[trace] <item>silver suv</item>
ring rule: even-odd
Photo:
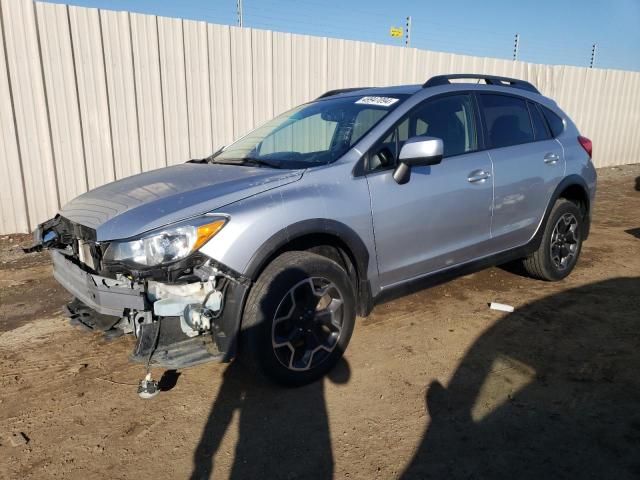
[[[137,339],[132,359],[175,369],[211,360],[228,361],[236,356],[273,379],[286,384],[304,384],[320,377],[336,364],[350,340],[356,315],[367,316],[375,304],[415,286],[520,258],[527,272],[538,279],[557,281],[572,272],[588,233],[596,183],[590,140],[583,138],[567,115],[529,83],[517,79],[467,74],[435,76],[422,85],[334,90],[281,115],[209,157],[133,176],[95,189],[76,198],[36,230],[34,249],[50,248],[56,279],[76,298],[67,307],[71,322],[113,337],[132,332]]]

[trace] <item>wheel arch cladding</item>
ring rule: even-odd
[[[361,316],[367,316],[372,308],[371,290],[368,277],[370,255],[363,241],[357,233],[345,224],[329,219],[316,218],[298,222],[282,229],[270,237],[252,257],[245,270],[245,275],[255,281],[270,262],[285,251],[298,250],[309,250],[338,262],[347,272],[353,283],[357,301],[357,313]]]
[[[590,199],[587,186],[584,180],[579,175],[570,175],[562,180],[554,193],[553,199],[548,208],[549,212],[558,198],[564,198],[575,203],[578,207],[582,215],[583,225],[583,239],[586,240],[589,234],[590,229],[591,209]]]
[[[581,210],[583,216],[589,213],[590,205],[589,197],[584,187],[576,183],[572,183],[564,188],[559,194],[559,198],[565,198],[577,204]]]
[[[546,208],[539,227],[536,233],[527,246],[526,249],[531,253],[539,247],[541,241],[550,215],[554,205],[559,198],[565,198],[571,201],[578,202],[575,198],[584,200],[584,210],[579,206],[583,213],[583,240],[586,240],[589,234],[590,226],[590,203],[587,185],[583,178],[576,174],[572,174],[562,179],[553,192]]]

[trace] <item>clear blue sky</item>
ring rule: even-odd
[[[390,26],[403,26],[407,15],[412,15],[412,46],[424,49],[511,59],[515,34],[521,38],[519,59],[531,62],[588,66],[592,44],[597,43],[596,67],[640,71],[640,0],[488,0],[339,0],[244,0],[244,25],[249,27],[392,44],[400,41],[389,36]],[[236,0],[52,0],[56,2],[201,20],[224,24],[236,24]]]

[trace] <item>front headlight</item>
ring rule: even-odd
[[[107,249],[103,257],[106,262],[114,262],[131,263],[142,266],[154,266],[183,259],[199,248],[221,230],[227,221],[225,217],[204,217],[198,221],[167,228],[146,235],[138,239],[125,242],[112,242]]]

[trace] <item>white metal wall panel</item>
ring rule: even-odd
[[[308,89],[309,95],[301,101],[307,101],[311,99],[316,98],[328,90],[327,76],[328,70],[328,38],[313,37],[305,36],[309,39],[308,46],[308,54],[310,58],[309,71],[309,85]],[[302,102],[294,102],[295,105]]]
[[[392,69],[391,84],[404,84],[409,83],[410,79],[407,75],[409,58],[410,49],[406,48],[392,47]]]
[[[0,233],[21,232],[27,231],[29,227],[21,172],[20,157],[17,140],[10,90],[9,80],[6,65],[5,51],[3,41],[3,36],[2,22],[0,22]]]
[[[429,76],[431,72],[429,71],[432,69],[431,64],[431,52],[417,50],[415,58],[416,66],[415,70],[414,83],[421,84],[425,82]]]
[[[79,7],[69,7],[69,14],[81,116],[84,148],[89,188],[93,188],[109,182],[115,179],[108,97],[106,82],[106,77],[101,35],[100,14],[99,10]]]
[[[185,61],[184,43],[182,29],[182,20],[163,17],[158,17],[158,31],[162,88],[162,99],[163,103],[165,146],[167,154],[167,161],[169,165],[183,163],[191,158],[189,142],[189,131],[187,107]]]
[[[631,148],[630,155],[625,161],[625,163],[636,163],[640,157],[640,75],[635,74],[632,72],[626,72],[627,77],[630,79],[630,87],[632,92],[633,98],[629,105],[625,106],[625,108],[628,113],[624,121],[627,127],[627,133]]]
[[[88,187],[83,148],[81,121],[77,94],[67,7],[63,5],[44,3],[36,3],[38,26],[41,43],[42,63],[46,88],[52,142],[56,164],[56,179],[59,191],[60,200],[63,205],[78,195],[86,191]]]
[[[631,97],[629,89],[631,83],[627,78],[626,72],[618,71],[617,74],[618,78],[616,83],[618,86],[618,100],[615,111],[623,111],[628,107],[631,102]],[[621,163],[627,163],[626,159],[630,157],[630,141],[616,141],[614,150],[613,150],[615,158]],[[628,131],[628,123],[626,122],[618,125],[618,135],[622,138],[633,138]]]
[[[345,46],[346,40],[341,39],[329,38],[327,42],[328,59],[327,74],[327,82],[328,90],[338,89],[343,86],[348,87],[348,83],[345,82],[345,79],[343,66],[345,62]]]
[[[166,166],[167,162],[164,135],[164,120],[162,100],[162,91],[160,71],[160,62],[157,23],[155,16],[130,13],[130,16],[137,112],[139,132],[140,151],[142,170],[146,171]]]
[[[131,37],[131,30],[128,12],[101,11],[100,17],[103,41],[112,136],[112,143],[116,178],[120,179],[140,172],[142,168],[139,139],[136,100],[136,94]]]
[[[376,62],[375,52],[379,45],[369,44],[363,42],[338,39],[328,39],[327,46],[328,89],[345,88],[367,86],[375,85],[375,77],[374,73],[379,66]],[[396,74],[400,75],[402,73],[396,70]],[[391,62],[386,65],[392,67]]]
[[[274,110],[274,114],[279,114],[291,108],[293,105],[292,79],[294,75],[292,65],[292,47],[293,49],[292,35],[288,33],[280,33],[274,32],[273,39],[273,82],[274,90],[273,94]],[[302,56],[306,53],[302,45]],[[296,61],[299,57],[296,54]]]
[[[209,155],[213,152],[211,99],[209,79],[210,74],[208,50],[207,25],[205,22],[198,22],[185,20],[183,24],[185,60],[186,64],[186,85],[190,151],[191,158],[202,158]]]
[[[424,80],[424,72],[418,72],[418,50],[414,48],[408,48],[405,55],[407,60],[404,67],[404,79],[405,83],[413,84],[416,83],[422,83]]]
[[[253,90],[253,117],[254,125],[258,126],[273,118],[274,114],[273,109],[273,53],[272,32],[264,30],[259,30],[251,29],[252,70]]]
[[[622,163],[619,157],[622,142],[618,141],[622,138],[620,129],[624,124],[623,117],[617,118],[611,116],[609,112],[621,113],[621,77],[620,72],[611,71],[608,75],[608,87],[615,89],[615,94],[609,91],[603,93],[606,97],[607,102],[605,106],[605,111],[602,112],[603,117],[602,132],[602,147],[597,142],[599,153],[606,152],[607,156],[603,159],[603,163],[610,164]],[[583,119],[580,115],[576,121],[580,126]],[[573,98],[575,104],[580,100]],[[594,141],[598,140],[597,136]]]
[[[601,74],[607,71],[595,70],[589,73],[590,80],[586,86],[584,93],[589,100],[585,106],[585,118],[579,122],[579,126],[581,133],[590,138],[596,143],[601,129],[596,128],[595,123],[597,112],[604,108],[605,104],[608,100],[604,94],[599,91],[606,89],[604,76]],[[599,153],[597,148],[594,153],[597,157]],[[573,120],[577,122],[578,118]]]
[[[375,68],[374,75],[374,86],[386,86],[400,84],[402,75],[401,66],[401,62],[402,48],[385,45],[381,45],[375,44],[374,59]]]
[[[350,54],[345,56],[343,60],[342,69],[344,73],[343,87],[354,87],[369,86],[374,84],[375,52],[373,44],[362,42],[348,42],[344,45]]]
[[[38,33],[36,27],[35,6],[32,2],[9,0],[1,0],[0,4],[3,17],[3,23],[7,54],[6,60],[13,97],[14,114],[26,193],[26,198],[31,229],[54,214],[60,206],[57,190],[54,160],[49,129],[45,89],[40,61]],[[2,205],[3,212],[6,207]]]
[[[310,98],[314,98],[311,92],[311,65],[318,60],[312,57],[310,41],[313,37],[302,35],[291,35],[291,48],[290,55],[291,63],[296,67],[292,69],[290,81],[291,85],[291,90],[290,94],[292,103],[297,105],[306,101]],[[274,42],[276,42],[275,37],[280,34],[274,33]],[[278,74],[274,71],[274,77],[277,78]],[[324,92],[319,92],[316,97],[322,93]],[[326,76],[326,66],[324,72]]]
[[[614,159],[616,163],[624,163],[625,153],[625,149],[629,142],[623,140],[630,137],[625,136],[624,130],[626,122],[619,122],[608,114],[604,120],[608,120],[608,127],[612,130],[610,133],[610,148],[606,151],[609,156],[609,160]],[[612,84],[615,85],[616,91],[615,99],[613,99],[611,106],[611,111],[623,113],[628,103],[625,93],[625,72],[621,71],[613,71],[613,80]],[[619,137],[612,141],[615,138],[614,135]]]
[[[290,38],[290,63],[287,64],[290,70],[290,89],[291,95],[289,107],[301,104],[317,97],[329,90],[328,83],[328,38],[291,34]],[[274,61],[275,66],[274,76],[278,75],[278,64]],[[275,32],[275,36],[286,35]],[[292,64],[296,68],[291,68]],[[276,42],[276,36],[273,41]]]
[[[447,73],[478,72],[523,78],[536,84],[542,93],[554,99],[573,118],[583,134],[593,140],[596,167],[636,162],[640,156],[640,73],[561,66],[542,65],[327,38],[247,29],[122,12],[112,12],[19,0],[0,0],[6,47],[0,51],[0,202],[0,233],[25,231],[52,216],[60,205],[83,191],[114,179],[206,155],[274,116],[334,88],[422,83],[432,75]],[[310,125],[295,135],[305,139],[301,148],[317,148]],[[294,142],[293,131],[283,133],[282,142]],[[319,132],[318,141],[328,132]]]
[[[230,27],[231,43],[232,98],[234,136],[236,138],[243,136],[247,133],[254,127],[252,62],[251,39],[251,29],[243,29],[236,27]]]
[[[619,163],[633,163],[634,153],[632,149],[634,137],[638,137],[637,128],[640,124],[638,121],[639,116],[636,109],[634,114],[631,108],[634,102],[634,97],[637,98],[638,94],[637,84],[633,80],[629,72],[620,71],[622,100],[617,110],[625,113],[626,120],[620,126],[618,141],[616,143],[621,147],[620,155],[617,159]],[[611,122],[615,124],[615,119],[611,117]],[[619,141],[623,139],[627,139],[627,141]],[[635,127],[635,132],[631,127]]]
[[[210,69],[209,81],[211,98],[213,151],[232,142],[234,138],[233,130],[232,81],[230,35],[230,28],[226,26],[209,24],[207,28],[209,61]]]

